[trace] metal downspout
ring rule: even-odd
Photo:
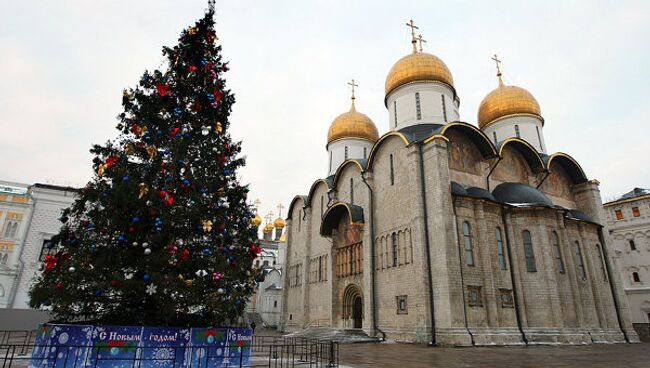
[[[502,211],[502,221],[503,223],[505,236],[507,253],[508,253],[508,259],[513,295],[513,299],[515,310],[517,325],[522,337],[522,339],[526,345],[528,345],[528,341],[522,327],[518,298],[517,288],[516,288],[514,271],[511,248],[511,245],[509,237],[509,231],[506,219],[506,214],[507,208],[503,206]]]
[[[435,346],[436,344],[435,315],[433,291],[430,246],[428,224],[428,215],[425,184],[422,143],[418,143],[419,156],[421,197],[423,205],[423,214],[425,242],[425,249],[428,274],[430,314],[431,324],[431,340],[430,345]]]
[[[502,159],[502,158],[500,155],[496,163],[492,167],[488,173],[487,177],[486,178],[486,187],[489,192],[490,190],[490,184],[489,180],[491,175],[498,165]]]
[[[364,176],[362,172],[361,176],[362,180],[367,187],[369,191],[370,200],[369,201],[369,218],[371,238],[370,241],[371,259],[370,261],[371,265],[371,269],[372,297],[373,304],[372,305],[372,316],[373,328],[376,336],[379,331],[382,335],[382,341],[386,341],[386,334],[377,326],[376,309],[376,293],[375,270],[375,239],[374,216],[373,217],[374,209],[374,202],[373,191],[370,185],[367,183],[365,175]]]
[[[464,317],[464,321],[465,327],[470,337],[472,346],[475,346],[475,342],[474,337],[472,333],[469,328],[467,316],[467,306],[465,296],[465,288],[463,272],[462,251],[460,242],[460,238],[458,235],[458,223],[456,209],[456,199],[457,199],[454,195],[452,198],[452,206],[454,217],[454,228],[459,254],[460,277],[461,283],[461,291],[463,306]]]
[[[624,336],[625,341],[629,343],[630,341],[628,336],[623,326],[622,318],[620,313],[618,296],[615,289],[614,285],[612,281],[612,275],[609,256],[608,258],[607,248],[605,244],[605,239],[603,233],[603,228],[602,225],[599,229],[598,234],[601,245],[601,249],[604,260],[604,263],[608,277],[608,281],[612,295],[617,318],[618,323],[620,329]]]

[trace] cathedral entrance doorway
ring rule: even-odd
[[[362,328],[363,314],[363,299],[359,288],[356,285],[352,284],[346,287],[343,296],[343,323],[344,327],[353,328]]]

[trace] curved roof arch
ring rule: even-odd
[[[363,162],[366,160],[349,159],[345,161],[337,168],[337,169],[334,175],[332,186],[332,188],[336,188],[338,181],[344,170],[347,166],[352,165],[356,165],[356,167],[358,167],[360,173],[365,171],[366,166],[368,162]]]
[[[574,184],[585,183],[588,179],[581,166],[577,162],[574,158],[567,154],[562,152],[556,152],[544,158],[546,171],[551,171],[551,166],[554,161],[562,167],[568,174]]]
[[[286,219],[288,220],[292,219],[293,210],[295,205],[299,203],[301,200],[303,204],[303,208],[306,204],[308,199],[308,197],[304,195],[296,195],[292,200],[288,208],[287,217]]]
[[[519,138],[513,138],[509,138],[503,141],[498,142],[497,147],[498,155],[503,159],[503,152],[506,146],[510,146],[516,150],[524,156],[524,158],[533,172],[538,173],[546,170],[546,166],[539,153],[531,144],[526,141]]]
[[[327,179],[317,179],[312,185],[309,190],[307,197],[307,202],[306,200],[305,206],[310,206],[311,204],[311,200],[316,189],[320,184],[325,184],[328,191],[329,190],[333,188],[332,181]]]
[[[360,225],[364,223],[363,207],[345,202],[337,202],[328,208],[324,214],[320,229],[320,234],[326,236],[332,236],[332,230],[336,227],[341,216],[346,215],[348,216],[349,223],[353,225]]]
[[[554,205],[550,199],[540,191],[526,184],[513,182],[506,182],[498,185],[492,192],[493,197],[499,202],[514,205],[539,205],[553,207]]]
[[[409,142],[406,136],[399,132],[388,132],[381,137],[375,144],[372,148],[370,153],[368,157],[368,162],[365,169],[372,170],[372,165],[376,156],[377,152],[383,144],[384,142],[393,137],[397,137],[403,141],[404,146],[408,146]]]
[[[446,134],[449,130],[457,130],[464,134],[469,138],[471,142],[475,144],[485,159],[486,158],[492,158],[497,157],[498,153],[491,141],[482,131],[473,125],[463,122],[458,121],[449,123],[443,126],[438,133],[438,134],[448,138]],[[425,141],[428,142],[435,138],[436,133]]]

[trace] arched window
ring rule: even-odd
[[[415,95],[416,110],[416,114],[417,120],[421,120],[421,109],[420,100],[420,96],[419,92],[416,92]]]
[[[504,251],[502,236],[502,233],[500,227],[496,227],[496,232],[497,250],[499,267],[503,270],[507,269]]]
[[[636,246],[634,240],[630,239],[629,242],[630,250],[634,251],[635,249],[636,251]]]
[[[469,266],[474,266],[474,261],[472,245],[471,240],[470,227],[469,223],[467,221],[463,222],[463,233],[465,253],[466,263]]]
[[[347,160],[348,158],[348,148],[349,147],[345,146],[345,155],[344,159]]]
[[[560,244],[560,242],[558,234],[554,231],[552,233],[552,239],[554,252],[554,256],[556,261],[556,267],[558,272],[561,273],[565,273],[564,265],[562,259]]]
[[[526,261],[527,272],[536,272],[536,266],[535,259],[532,242],[531,234],[528,230],[524,230],[522,233],[523,242]]]
[[[393,157],[392,153],[389,157],[390,163],[390,181],[391,185],[394,185],[394,168]]]
[[[274,300],[274,308],[277,308],[277,300]]]
[[[497,142],[497,135],[496,131],[493,131],[493,138],[495,145]]]
[[[636,282],[640,282],[640,277],[638,273],[639,272],[633,272],[632,275],[633,281]]]
[[[576,260],[579,271],[580,276],[584,279],[586,279],[586,272],[583,259],[582,257],[580,245],[578,241],[576,241],[575,244],[575,248]]]
[[[0,286],[0,297],[4,297],[5,295],[5,290],[1,284]]]
[[[350,203],[353,204],[354,204],[354,187],[353,178],[350,178]]]
[[[519,126],[517,125],[513,126],[515,127],[515,131],[517,139],[518,138],[520,138],[520,133]]]
[[[600,244],[596,244],[598,259],[599,257],[600,263],[601,271],[603,275],[603,280],[606,281],[608,280],[607,274],[605,266],[605,261],[603,256],[602,251]]]
[[[392,265],[393,267],[397,267],[398,263],[398,246],[397,235],[396,233],[392,233],[391,237],[392,247]]]

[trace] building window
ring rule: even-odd
[[[519,126],[517,125],[514,126],[515,130],[516,136],[518,138],[520,138],[520,133]]]
[[[390,163],[390,181],[391,185],[394,185],[394,168],[393,157],[392,153],[389,157]]]
[[[500,227],[496,227],[496,235],[497,247],[498,261],[500,269],[505,270],[507,269],[504,251],[502,236],[502,233]]]
[[[446,108],[446,104],[445,100],[444,95],[441,94],[442,107],[443,113],[443,117],[445,122],[449,121],[448,120],[447,117]]]
[[[391,237],[392,253],[392,265],[393,267],[397,267],[398,263],[398,246],[397,235],[396,233],[392,233]]]
[[[474,266],[473,250],[472,247],[470,229],[469,223],[466,221],[464,222],[463,223],[463,233],[465,253],[466,263],[469,266]]]
[[[397,127],[397,110],[396,101],[394,101],[394,107],[393,105],[394,113],[394,126]]]
[[[639,207],[632,207],[633,217],[640,217],[640,212]]]
[[[508,289],[499,289],[499,293],[500,303],[502,308],[514,308],[514,299],[513,295],[512,290]]]
[[[321,218],[323,217],[324,209],[324,196],[321,196],[320,199],[320,210]]]
[[[348,148],[349,147],[345,146],[345,154],[344,159],[347,160],[348,158]]]
[[[540,149],[541,150],[543,150],[542,141],[541,142],[541,137],[540,133],[539,128],[540,127],[536,126],[536,130],[538,138]]]
[[[630,239],[629,242],[630,250],[632,251],[634,251],[638,248],[636,248],[634,240]]]
[[[495,145],[497,142],[497,134],[495,130],[493,133],[493,138]]]
[[[575,249],[576,259],[580,275],[582,279],[586,279],[586,272],[581,252],[581,249],[578,241],[576,241],[575,244]]]
[[[363,158],[366,159],[367,159],[367,147],[364,147],[363,150]]]
[[[419,92],[416,92],[415,94],[416,106],[416,110],[417,120],[421,120],[421,114],[420,97]]]
[[[49,239],[44,239],[46,240],[43,240],[42,246],[39,258],[40,261],[43,262],[47,256],[53,256],[55,255],[57,251],[55,246],[54,245]]]
[[[601,270],[603,276],[603,280],[606,281],[608,280],[607,274],[605,266],[605,261],[603,256],[602,251],[600,244],[596,244],[598,258],[599,258]]]
[[[18,223],[14,221],[7,221],[5,227],[5,231],[4,236],[7,238],[14,238],[16,235],[18,227]]]
[[[298,217],[298,229],[299,233],[301,231],[302,215],[302,210],[299,210]]]
[[[552,239],[557,271],[560,273],[565,273],[565,271],[562,259],[560,244],[560,242],[558,234],[554,231],[552,233]]]
[[[523,242],[526,261],[527,272],[536,272],[536,266],[534,253],[533,248],[531,235],[528,230],[524,230],[522,233]]]
[[[323,281],[322,272],[323,265],[322,260],[322,256],[318,257],[318,282]]]
[[[623,215],[622,210],[618,209],[619,210],[615,210],[616,219],[618,220],[622,220],[624,218]]]
[[[277,308],[277,300],[274,300],[274,306],[272,307]]]
[[[397,315],[398,314],[408,314],[407,296],[405,295],[401,295],[403,296],[396,296]]]
[[[632,275],[633,281],[637,283],[641,282],[640,281],[640,277],[638,273],[639,272],[633,272]]]
[[[329,168],[330,173],[332,169],[332,152],[330,149],[330,153]]]
[[[475,286],[469,285],[467,286],[468,292],[468,302],[469,306],[482,307],[483,305],[482,301],[482,297],[481,286]]]
[[[354,204],[354,187],[353,178],[350,178],[350,203],[353,204]]]

